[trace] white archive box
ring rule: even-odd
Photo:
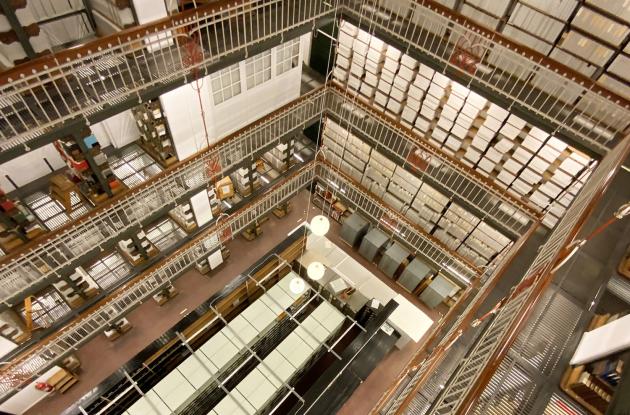
[[[503,135],[511,139],[515,139],[519,134],[521,132],[521,128],[516,127],[509,123],[505,123],[501,128],[500,130]]]
[[[519,129],[523,129],[527,124],[527,122],[519,117],[511,113],[507,120],[507,123]]]
[[[364,76],[364,82],[368,84],[373,87],[376,87],[378,84],[378,79],[377,75],[367,72],[366,72]]]
[[[472,91],[471,90],[466,100],[468,105],[472,106],[479,109],[483,108],[486,104],[487,100],[478,94]]]
[[[437,125],[444,129],[445,130],[450,131],[454,124],[454,122],[442,116],[440,116],[440,117],[438,120]]]
[[[388,45],[383,41],[375,36],[372,36],[370,40],[370,48],[371,48],[380,52],[384,54],[385,51]]]
[[[390,83],[389,83],[381,77],[379,80],[378,85],[378,90],[387,95],[389,95],[390,92],[392,88],[392,84]]]
[[[450,134],[444,143],[444,145],[454,151],[458,151],[461,146],[461,140],[460,140],[456,137],[451,135]]]
[[[532,127],[529,133],[531,136],[539,141],[544,142],[549,136],[549,134],[542,130],[536,127]]]
[[[447,105],[448,105],[455,109],[459,111],[463,106],[465,102],[465,100],[451,93],[447,101]]]
[[[466,152],[464,156],[465,158],[473,163],[474,163],[478,162],[481,157],[481,152],[480,152],[470,145],[466,150]]]
[[[419,73],[425,77],[425,78],[432,79],[433,75],[434,75],[435,71],[429,67],[421,63],[419,69]]]
[[[340,45],[337,46],[337,51],[338,55],[341,55],[347,58],[347,59],[351,59],[352,55],[352,50],[351,46],[345,46],[340,44]]]
[[[361,82],[360,79],[354,76],[350,75],[348,79],[348,86],[356,90],[359,90]]]
[[[342,20],[340,26],[341,31],[351,35],[355,38],[357,36],[359,31],[358,27],[344,20]]]
[[[562,170],[573,176],[576,176],[584,166],[576,161],[570,157],[567,158],[561,162],[560,167]]]
[[[375,103],[381,106],[381,107],[385,107],[387,105],[388,97],[388,96],[384,94],[379,91],[376,91],[375,98]]]
[[[499,140],[495,143],[493,147],[499,152],[503,154],[511,150],[514,145],[514,142],[506,138],[499,135]]]
[[[381,80],[390,84],[393,84],[395,74],[384,67],[381,72]]]
[[[379,76],[382,70],[382,64],[378,63],[376,63],[368,59],[366,62],[365,67],[366,73],[371,73]]]
[[[410,82],[413,80],[417,72],[413,69],[408,68],[407,66],[401,65],[398,71],[398,75],[402,78]]]
[[[494,162],[494,163],[498,163],[502,158],[504,154],[498,151],[493,147],[490,147],[486,153],[485,157]]]
[[[477,117],[481,109],[471,105],[470,106],[467,100],[461,109],[461,113],[466,115],[469,117],[473,118]]]
[[[490,160],[485,157],[484,157],[479,161],[478,166],[481,170],[487,173],[493,172],[492,171],[496,165],[497,164]]]
[[[340,31],[338,37],[338,45],[341,46],[345,46],[349,48],[352,48],[355,39],[354,36],[352,36],[348,34],[343,31]]]
[[[516,160],[521,164],[525,164],[530,160],[533,155],[534,154],[530,152],[524,148],[518,146],[514,152],[512,157]]]
[[[410,124],[414,124],[417,115],[417,111],[412,108],[408,106],[406,106],[403,110],[401,115],[402,119]]]
[[[554,198],[558,196],[562,190],[562,188],[558,186],[551,182],[547,182],[542,184],[539,188],[539,190],[548,196],[552,198]]]
[[[416,85],[415,84],[411,84],[408,91],[408,95],[419,101],[420,100],[421,100],[424,95],[425,91],[420,88]]]
[[[463,99],[467,97],[469,95],[470,91],[467,87],[457,82],[453,81],[451,83],[452,94],[462,98]]]
[[[532,188],[532,186],[531,185],[519,178],[518,178],[513,182],[512,187],[513,189],[520,194],[524,195],[530,192]]]
[[[530,151],[534,153],[538,151],[543,144],[543,143],[536,138],[530,134],[524,138],[522,143],[522,147],[523,147]]]
[[[429,119],[433,120],[435,117],[435,108],[432,108],[424,103],[420,112],[421,115],[426,118]]]
[[[533,185],[539,182],[542,177],[540,174],[532,170],[528,167],[527,167],[520,173],[520,178],[527,183],[531,185]]]
[[[495,131],[491,130],[484,125],[482,125],[477,132],[477,135],[482,139],[489,142],[489,141],[493,139],[495,135]]]
[[[493,103],[492,103],[489,108],[487,112],[488,114],[489,115],[500,121],[504,120],[508,117],[509,113],[508,111],[497,105]]]
[[[506,185],[510,185],[512,182],[516,177],[515,175],[504,169],[498,173],[497,177],[500,181]]]
[[[451,121],[455,121],[456,118],[458,113],[457,110],[448,105],[448,103],[443,107],[442,111],[441,116]]]
[[[359,29],[357,33],[356,38],[367,45],[369,45],[372,38],[372,35],[371,35],[367,32],[363,30]]]
[[[362,67],[365,66],[367,58],[367,57],[360,54],[355,53],[354,55],[353,53],[352,59],[351,61],[353,65],[358,65]]]
[[[552,163],[560,156],[561,152],[554,148],[548,145],[544,145],[538,152],[538,156],[545,160],[549,163]]]
[[[402,65],[406,66],[408,68],[412,69],[416,69],[418,66],[418,61],[410,56],[406,54],[403,54],[400,60]]]
[[[440,101],[436,98],[431,95],[426,95],[424,100],[423,103],[423,107],[427,107],[432,109],[436,109],[439,105]]]
[[[487,128],[494,132],[496,132],[500,129],[502,122],[492,116],[488,116],[485,120],[483,125]]]
[[[371,98],[373,97],[375,92],[375,88],[366,83],[362,83],[360,89],[361,94],[365,95],[366,97]]]
[[[336,62],[336,66],[337,66],[346,70],[350,68],[350,60],[342,55],[338,54],[337,55]]]
[[[460,112],[457,117],[456,122],[458,124],[464,128],[468,129],[472,126],[473,122],[473,118],[461,112]]]
[[[345,82],[347,80],[348,76],[348,72],[345,70],[341,68],[336,68],[334,69],[333,70],[333,77],[341,81],[341,82]]]
[[[445,93],[445,89],[439,85],[434,83],[433,82],[427,92],[427,93],[432,96],[439,100],[443,97]]]
[[[509,159],[505,161],[502,168],[513,174],[517,174],[523,167],[523,165],[515,160],[513,159]]]
[[[374,50],[375,49],[369,49],[367,56],[367,61],[371,62],[378,65],[383,65],[384,63],[384,55],[382,52]]]
[[[415,121],[415,125],[418,129],[424,133],[426,133],[428,130],[430,126],[430,121],[425,118],[421,116],[418,116]]]
[[[449,85],[450,81],[450,79],[441,73],[435,72],[432,79],[433,83],[443,88],[445,88]]]
[[[399,102],[401,102],[405,99],[406,95],[406,91],[404,90],[399,89],[395,83],[390,92],[390,97]]]
[[[402,56],[402,52],[398,49],[390,45],[388,45],[386,49],[386,55],[390,58],[395,60],[399,60]]]
[[[464,139],[467,135],[469,130],[465,128],[464,128],[458,124],[456,124],[452,127],[451,131],[452,133],[461,139]]]
[[[489,142],[481,138],[477,135],[472,139],[471,146],[478,150],[482,152],[485,151],[489,144]]]
[[[396,60],[390,59],[390,58],[386,56],[386,58],[384,62],[384,68],[393,73],[397,73],[399,66],[399,62]]]
[[[567,144],[557,138],[552,136],[551,138],[550,136],[546,144],[546,145],[550,146],[554,149],[560,152],[564,151],[568,146]]]
[[[417,100],[414,96],[409,93],[408,92],[406,105],[416,113],[420,111],[421,105],[421,101]]]
[[[431,80],[419,74],[414,78],[413,84],[424,91],[427,91],[431,84]]]
[[[398,114],[402,111],[403,103],[396,100],[390,97],[387,104],[387,109],[391,111],[392,113],[397,114]]]
[[[364,68],[362,65],[356,64],[354,61],[351,66],[350,73],[359,78],[363,76],[364,72]]]
[[[353,53],[355,54],[359,54],[365,56],[367,55],[369,49],[369,45],[358,39],[355,39],[353,43]]]
[[[439,127],[437,127],[433,130],[432,134],[432,138],[433,138],[441,143],[447,138],[448,134],[446,131]]]

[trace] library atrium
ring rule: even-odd
[[[479,414],[612,415],[630,412],[630,1],[615,0],[0,0],[0,414],[55,415],[271,414],[414,415]]]

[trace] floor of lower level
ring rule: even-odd
[[[29,415],[47,415],[61,412],[117,370],[179,321],[186,312],[195,308],[245,270],[286,237],[288,232],[306,219],[307,208],[311,209],[309,218],[318,213],[319,209],[309,204],[309,192],[303,191],[294,198],[292,212],[281,220],[270,214],[270,219],[262,225],[263,235],[254,241],[247,241],[239,236],[227,244],[232,254],[222,268],[210,276],[202,275],[194,269],[188,271],[173,284],[181,293],[161,307],[151,300],[141,305],[126,317],[133,326],[132,330],[114,342],[107,340],[104,335],[99,335],[76,352],[82,364],[79,383],[63,395],[54,394],[41,401],[25,413]],[[417,350],[419,344],[409,343],[401,350],[396,349],[381,362],[376,369],[351,397],[341,410],[340,414],[367,414]],[[407,292],[365,260],[354,250],[341,241],[339,234],[340,225],[332,220],[331,230],[327,236],[396,291],[404,295],[436,321],[440,316],[437,310],[430,310],[415,297]]]

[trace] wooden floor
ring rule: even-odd
[[[239,237],[227,244],[232,254],[222,269],[211,277],[205,276],[191,269],[174,283],[180,294],[160,308],[153,300],[140,306],[127,316],[133,326],[132,330],[114,342],[110,342],[102,335],[95,337],[76,353],[83,364],[79,382],[64,395],[53,395],[43,400],[25,413],[29,415],[46,415],[57,414],[61,412],[113,373],[182,318],[186,311],[194,309],[214,293],[218,291],[286,237],[288,232],[305,220],[309,194],[305,191],[294,198],[292,212],[280,220],[271,215],[269,220],[262,225],[263,235],[255,241],[250,242]],[[377,401],[383,392],[395,378],[415,352],[418,344],[410,343],[404,348],[391,353],[359,388],[341,410],[341,414],[366,414]],[[427,309],[417,298],[412,296],[383,274],[372,264],[367,263],[358,253],[340,241],[338,233],[340,225],[333,221],[328,237],[398,292],[420,307],[435,320],[440,317],[436,311]],[[309,217],[320,212],[316,207],[310,206],[311,211]]]

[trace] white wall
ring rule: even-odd
[[[178,159],[183,160],[198,152],[207,146],[198,95],[192,84],[187,84],[160,96],[160,101],[164,112],[167,119]],[[214,142],[215,133],[213,128],[214,122],[213,108],[209,91],[209,77],[205,77],[200,83],[202,104],[208,132],[210,143]]]
[[[0,165],[0,186],[6,193],[15,190],[15,187],[6,179],[5,175],[8,175],[18,186],[22,186],[31,182],[52,172],[43,159],[46,158],[55,170],[61,168],[65,165],[62,160],[57,151],[51,143],[47,145],[33,150],[23,155],[13,159]]]
[[[137,140],[140,136],[140,132],[137,126],[131,110],[126,110],[98,123],[96,123],[90,126],[102,148],[112,145],[116,148],[121,148]]]
[[[21,414],[27,411],[31,407],[44,398],[50,393],[41,391],[35,388],[35,384],[39,382],[44,382],[60,369],[58,366],[54,366],[33,382],[17,393],[0,405],[0,411],[2,411],[13,414]]]
[[[187,158],[207,147],[207,141],[211,144],[300,96],[302,64],[302,55],[298,60],[298,66],[278,76],[274,74],[276,58],[275,47],[272,53],[272,79],[249,90],[246,89],[246,78],[245,61],[239,62],[241,77],[241,93],[217,105],[214,105],[210,76],[205,77],[200,83],[202,104],[208,132],[208,140],[206,140],[198,95],[192,84],[188,84],[160,96],[160,100],[168,122],[177,155],[180,160]],[[300,47],[300,55],[304,51]],[[309,35],[305,35],[308,41]]]

